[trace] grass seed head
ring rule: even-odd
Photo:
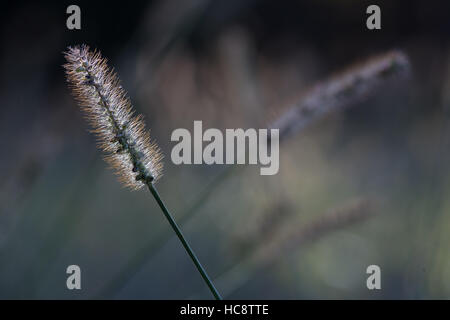
[[[142,115],[135,115],[130,100],[121,85],[119,79],[113,69],[108,67],[106,59],[102,57],[99,51],[90,51],[89,47],[85,45],[70,47],[64,54],[67,62],[64,66],[68,82],[74,96],[84,113],[98,139],[98,144],[105,154],[105,160],[115,169],[120,181],[126,186],[136,190],[142,188],[147,183],[154,183],[162,176],[162,155],[157,145],[151,141],[149,132],[146,128]]]

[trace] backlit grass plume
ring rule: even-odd
[[[116,171],[120,180],[124,185],[133,189],[140,189],[148,182],[156,182],[162,174],[162,156],[157,145],[151,141],[149,133],[145,128],[145,124],[141,115],[134,115],[130,100],[121,86],[118,78],[114,71],[107,66],[107,60],[98,52],[90,52],[88,46],[70,48],[65,54],[68,63],[64,65],[69,83],[75,98],[78,101],[98,138],[100,148],[106,153],[105,159]]]
[[[64,66],[69,84],[76,99],[79,103],[98,138],[99,146],[105,153],[105,159],[111,166],[115,168],[120,180],[124,185],[133,189],[138,189],[147,186],[176,234],[206,283],[216,299],[222,299],[196,256],[155,188],[154,183],[162,176],[162,156],[156,144],[150,140],[150,133],[146,130],[142,115],[135,115],[130,100],[121,85],[119,79],[113,69],[107,67],[107,60],[97,51],[90,51],[87,45],[71,47],[64,53],[67,62]]]

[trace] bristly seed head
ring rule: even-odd
[[[121,182],[133,189],[139,189],[147,183],[154,183],[162,176],[162,155],[157,145],[151,141],[149,133],[145,128],[145,124],[141,115],[135,115],[130,101],[120,83],[119,79],[113,69],[107,67],[107,60],[97,51],[89,52],[89,47],[85,45],[70,47],[64,54],[68,62],[64,66],[69,84],[75,98],[79,103],[98,138],[99,147],[106,153],[105,159],[111,166],[115,168]]]

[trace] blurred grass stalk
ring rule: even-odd
[[[273,263],[285,253],[297,250],[306,244],[314,242],[331,233],[363,221],[373,216],[375,212],[373,203],[369,200],[364,198],[351,201],[338,208],[333,209],[324,215],[307,224],[300,228],[294,227],[287,231],[279,232],[280,236],[269,242],[261,243],[259,249],[243,258],[240,262],[224,272],[213,280],[219,286],[224,297],[228,296],[243,285],[252,278],[256,271]]]
[[[357,64],[321,83],[314,87],[303,96],[299,98],[272,123],[269,128],[280,130],[280,143],[300,132],[308,126],[331,112],[339,110],[355,105],[376,92],[380,85],[398,78],[409,71],[409,61],[405,54],[399,51],[390,51]],[[156,253],[158,248],[160,248],[171,238],[172,234],[166,233],[160,233],[157,237],[136,252],[119,271],[100,291],[95,297],[100,298],[111,297],[122,289],[129,281]],[[198,210],[221,185],[238,170],[245,167],[236,165],[223,167],[216,176],[192,202],[183,213],[178,221],[181,226],[193,218]]]

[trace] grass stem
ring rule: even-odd
[[[195,265],[210,290],[214,296],[216,300],[222,300],[221,296],[210,279],[208,275],[195,254],[172,216],[165,205],[155,187],[150,181],[147,184],[150,191],[154,197],[163,212],[169,223],[178,237],[182,244],[185,249]]]

